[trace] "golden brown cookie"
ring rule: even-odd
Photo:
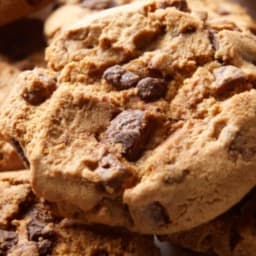
[[[149,0],[114,8],[91,15],[65,30],[55,38],[47,51],[48,70],[37,69],[22,74],[17,83],[17,88],[11,97],[2,115],[5,136],[16,140],[24,151],[33,172],[32,186],[36,193],[50,201],[60,216],[79,218],[86,222],[120,226],[143,233],[168,234],[189,229],[209,221],[227,210],[236,203],[256,185],[255,165],[256,161],[256,92],[255,87],[256,37],[251,32],[252,20],[239,8],[240,20],[235,24],[231,14],[222,19],[223,15],[209,9],[209,16],[191,0]],[[216,25],[216,17],[220,17],[221,23]],[[240,21],[248,19],[248,26]]]
[[[32,13],[46,5],[52,1],[50,0],[9,0],[7,1],[1,1],[0,4],[0,26],[4,25]]]
[[[80,256],[94,256],[98,255],[125,256],[159,256],[158,249],[154,246],[153,237],[147,237],[116,230],[108,230],[102,227],[92,228],[84,226],[75,221],[55,218],[50,212],[46,203],[36,199],[31,190],[29,183],[30,175],[30,171],[9,172],[0,173],[0,254],[3,255],[15,256],[19,255],[40,256],[48,255],[59,256],[73,255]]]
[[[256,236],[255,232],[256,224],[256,190],[254,189],[238,204],[226,213],[211,222],[195,228],[189,231],[173,235],[169,237],[169,241],[175,244],[198,252],[207,253],[211,255],[222,256],[254,256],[256,248]]]
[[[63,29],[82,18],[99,11],[115,7],[119,5],[127,4],[136,0],[88,0],[84,1],[76,0],[68,0],[66,1],[59,1],[61,6],[54,11],[47,19],[45,23],[45,28],[44,28],[46,36],[49,41],[55,36]]]

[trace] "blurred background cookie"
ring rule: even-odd
[[[32,13],[37,10],[41,8],[47,4],[51,2],[51,0],[10,0],[6,1],[0,1],[0,26],[6,24],[10,22],[18,19]]]

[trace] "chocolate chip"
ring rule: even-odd
[[[134,73],[127,71],[121,76],[120,83],[121,87],[125,89],[126,89],[130,88],[134,86],[138,83],[139,79],[139,76]]]
[[[9,250],[18,242],[18,238],[16,232],[11,231],[7,231],[3,230],[0,229],[0,255],[6,255],[8,250]]]
[[[37,106],[44,102],[47,98],[48,99],[56,88],[56,81],[54,77],[51,77],[37,70],[32,70],[34,71],[27,71],[27,76],[29,76],[29,74],[33,75],[33,79],[29,80],[28,81],[27,85],[24,89],[22,93],[22,95],[23,99],[29,103],[29,104]]]
[[[189,8],[186,0],[160,0],[159,3],[159,7],[161,8],[174,7],[179,10],[185,12],[189,12],[190,10]]]
[[[20,144],[16,139],[12,138],[10,142],[11,144],[15,149],[22,160],[26,168],[29,168],[30,166],[30,164],[24,153],[24,152]]]
[[[83,0],[82,3],[82,7],[87,8],[94,10],[101,10],[111,8],[116,6],[117,5],[115,1],[113,0]]]
[[[40,237],[47,238],[54,236],[52,230],[44,230],[47,224],[48,224],[53,221],[53,219],[51,215],[44,209],[40,208],[39,209],[35,208],[29,214],[29,215],[31,218],[30,222],[29,222],[27,227],[28,231],[29,240],[36,241],[38,241]]]
[[[166,84],[165,80],[158,78],[154,78],[148,77],[139,81],[139,82],[137,85],[138,90],[138,94],[140,97],[142,99],[146,101],[153,101],[165,96],[166,91],[167,87],[167,82]]]
[[[153,203],[147,207],[146,211],[146,215],[149,217],[152,222],[152,224],[156,225],[157,227],[161,227],[169,224],[170,222],[169,216],[168,215],[166,211],[162,205],[158,202],[155,202]]]
[[[246,80],[246,76],[241,69],[231,65],[226,65],[228,66],[224,66],[217,68],[213,71],[215,78],[215,87],[217,91],[217,92],[221,92],[224,90],[225,90],[231,86],[235,86],[239,83],[244,83]]]
[[[113,192],[117,192],[125,188],[128,188],[133,182],[133,176],[130,170],[116,158],[115,157],[111,155],[107,155],[102,158],[97,169],[96,168],[95,173],[97,173],[101,179],[104,186],[107,191],[111,193]]]
[[[128,89],[136,85],[139,80],[139,76],[134,73],[127,71],[120,66],[118,65],[116,65],[109,68],[104,72],[103,77],[103,78],[117,89],[120,90]]]
[[[122,147],[122,153],[128,160],[132,161],[136,161],[140,157],[147,140],[149,133],[150,128],[149,123],[149,119],[145,112],[140,110],[125,110],[112,120],[110,125],[107,130],[105,134],[104,139],[106,142],[115,144],[120,143]]]

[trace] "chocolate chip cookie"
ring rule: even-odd
[[[256,200],[256,190],[254,189],[238,204],[226,213],[211,222],[195,228],[193,230],[173,235],[168,238],[171,242],[195,251],[207,253],[210,255],[225,256],[251,256],[255,255],[256,245],[256,236],[255,232],[256,224],[256,208],[255,204]]]
[[[52,255],[56,256],[75,255],[91,256],[106,255],[117,256],[121,255],[128,256],[137,256],[141,255],[158,256],[159,254],[158,249],[154,246],[152,237],[145,237],[117,230],[109,231],[100,227],[93,229],[82,225],[75,221],[56,218],[49,210],[46,202],[41,201],[34,196],[29,185],[30,171],[21,171],[17,172],[6,172],[0,173],[0,190],[1,194],[0,199],[0,255],[26,255],[35,256]]]
[[[207,12],[203,11],[205,1],[165,0],[136,2],[129,5],[113,8],[89,16],[63,31],[53,41],[47,51],[48,68],[25,72],[19,78],[15,92],[11,95],[2,115],[3,134],[18,142],[29,162],[33,173],[32,184],[35,193],[51,202],[54,209],[61,216],[78,218],[86,222],[126,227],[131,230],[146,233],[166,234],[190,229],[211,220],[235,204],[255,186],[256,133],[256,92],[255,88],[256,38],[251,29],[253,22],[241,9],[234,5],[234,15],[239,12],[240,18],[238,22],[233,21],[233,13],[223,14],[211,9]],[[216,17],[220,17],[221,23],[217,23]]]

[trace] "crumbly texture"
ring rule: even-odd
[[[247,195],[240,203],[223,215],[212,221],[211,222],[195,228],[189,231],[173,235],[169,237],[169,241],[175,244],[197,252],[208,253],[209,255],[224,256],[251,256],[255,255],[256,247],[256,236],[255,232],[256,222],[256,191],[255,189]]]
[[[23,169],[23,164],[15,149],[6,140],[2,138],[0,138],[0,171],[13,170]],[[14,84],[18,75],[20,71],[12,65],[8,64],[5,60],[0,60],[0,107],[2,107],[3,103],[7,96],[10,90]]]
[[[16,256],[20,255],[39,256],[59,256],[73,255],[80,256],[97,256],[101,255],[108,256],[117,256],[121,255],[126,256],[145,256],[143,255],[155,256],[159,255],[158,249],[154,246],[153,237],[147,237],[116,230],[108,230],[102,227],[90,228],[71,220],[60,219],[53,216],[50,212],[46,203],[36,199],[31,190],[29,183],[30,175],[30,171],[9,172],[0,173],[0,255]]]
[[[10,97],[2,114],[3,133],[6,137],[15,139],[23,149],[33,172],[32,185],[35,192],[50,201],[58,214],[67,217],[75,217],[87,222],[126,227],[131,230],[146,233],[166,234],[189,229],[209,221],[224,212],[237,202],[255,186],[256,140],[255,133],[256,109],[255,70],[256,52],[253,22],[239,6],[228,3],[225,12],[219,12],[217,6],[204,10],[208,1],[190,0],[142,1],[100,12],[83,19],[57,36],[47,51],[48,70],[37,69],[23,73],[19,78],[16,89]],[[237,23],[233,17],[239,17]]]
[[[28,15],[43,7],[51,2],[51,0],[10,0],[6,1],[1,1],[0,4],[0,26],[4,25],[11,22]]]
[[[70,0],[66,1],[59,1],[61,6],[48,17],[45,22],[45,28],[44,28],[46,36],[49,42],[64,29],[74,23],[80,19],[85,17],[96,12],[106,9],[116,7],[116,6],[130,3],[133,0],[88,0],[84,1],[76,0]]]

